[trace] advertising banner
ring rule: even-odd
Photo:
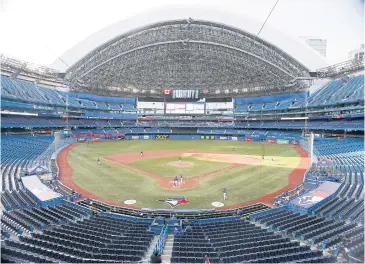
[[[162,140],[160,139],[164,140],[162,139],[168,139],[169,137],[169,135],[157,135],[156,134],[155,139]]]
[[[232,117],[221,117],[216,119],[218,120],[216,121],[221,122],[230,122],[234,121],[234,118]]]
[[[51,107],[38,105],[34,105],[34,107],[33,105],[34,109],[39,109],[48,110],[52,110],[55,108]]]
[[[185,113],[188,114],[204,114],[204,103],[186,103],[185,106]]]
[[[297,145],[300,143],[296,140],[292,140],[290,143],[290,144]]]
[[[186,108],[185,103],[166,103],[166,113],[169,114],[185,114],[186,112]]]
[[[277,139],[277,144],[289,144],[289,140]]]
[[[267,142],[269,143],[276,144],[276,139],[268,139]]]
[[[207,136],[201,136],[201,139],[212,140],[216,139],[215,138],[215,136],[211,136],[205,135]]]
[[[93,137],[97,135],[91,134],[72,134],[71,138],[72,136],[72,138],[87,137]]]
[[[92,138],[93,143],[94,142],[98,142],[102,140],[101,139],[97,137],[96,138]]]
[[[38,116],[49,117],[60,117],[62,116],[56,113],[38,113]]]
[[[154,121],[155,119],[155,117],[138,117],[138,121]]]
[[[228,140],[228,137],[224,136],[220,136],[219,139],[222,140]]]
[[[249,142],[253,141],[253,139],[249,137],[247,137],[246,136],[245,141]]]
[[[237,141],[238,140],[237,137],[231,137],[231,140]]]
[[[82,137],[78,138],[77,137],[77,142],[86,142],[86,138]]]
[[[148,135],[146,135],[142,137],[144,138],[142,139],[148,140],[150,137]]]
[[[132,136],[131,139],[134,140],[138,140],[139,138],[139,136]]]
[[[196,139],[195,140],[205,139],[201,137],[203,136],[197,135],[169,135],[169,139],[175,140],[173,139],[183,140],[181,139],[186,140]]]

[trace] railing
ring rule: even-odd
[[[61,186],[62,186],[62,188],[67,189],[67,192],[68,190],[71,194],[73,190],[69,187],[63,184],[61,181],[57,180],[57,184]]]
[[[206,219],[192,220],[191,223],[194,224],[200,224],[213,223],[224,222],[235,221],[240,220],[240,216],[231,216],[227,217],[213,218]]]
[[[168,236],[168,226],[166,225],[165,224],[161,231],[160,236],[155,246],[155,248],[152,254],[154,255],[156,252],[160,255],[164,254],[163,253],[164,248],[166,240]]]
[[[117,219],[121,219],[133,222],[141,223],[152,224],[153,220],[152,218],[140,218],[131,216],[123,215],[115,213],[109,212],[111,213],[103,212],[104,213],[100,213],[100,215],[105,216],[106,216]]]
[[[89,216],[93,215],[93,212],[89,209],[74,203],[64,200],[64,204],[68,205],[77,209],[81,210],[85,212],[87,216]]]
[[[81,195],[77,193],[73,193],[74,190],[69,187],[65,185],[60,181],[59,180],[59,169],[57,161],[57,157],[60,152],[70,144],[68,142],[64,140],[60,140],[60,141],[57,145],[60,147],[56,148],[56,141],[54,140],[50,147],[46,150],[52,149],[53,151],[49,157],[49,166],[48,166],[52,174],[52,180],[56,180],[58,185],[65,189],[69,193],[66,197],[65,195],[64,198],[69,200],[81,198]]]
[[[257,217],[259,217],[274,213],[276,213],[283,210],[287,209],[287,206],[285,206],[281,207],[275,208],[261,212],[255,213],[256,214],[251,214],[249,217],[249,219],[255,221]]]
[[[302,188],[303,186],[303,182],[292,189],[283,193],[279,195],[274,198],[274,204],[276,204],[278,206],[282,206],[287,205],[291,201],[304,194],[312,190],[312,189],[306,189]],[[319,186],[317,184],[313,189],[314,189]]]

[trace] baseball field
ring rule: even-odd
[[[148,208],[172,208],[169,204],[162,201],[169,198],[184,197],[190,202],[179,205],[177,209],[200,208],[213,208],[212,202],[227,208],[257,202],[271,203],[275,195],[301,182],[303,175],[308,163],[302,150],[296,146],[252,142],[195,140],[147,140],[145,141],[114,141],[74,144],[65,149],[59,156],[58,161],[60,168],[60,178],[63,183],[73,188],[84,196],[123,206],[125,200],[137,207]],[[223,191],[225,187],[227,191],[227,199],[223,200]],[[178,182],[174,180],[178,175]]]

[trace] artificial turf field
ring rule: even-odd
[[[156,200],[165,198],[186,196],[190,203],[178,206],[178,209],[199,208],[213,208],[212,202],[222,202],[226,206],[247,202],[269,194],[285,187],[288,183],[288,175],[298,166],[300,159],[297,151],[290,145],[264,144],[253,142],[194,140],[148,140],[144,141],[119,141],[97,142],[86,144],[81,143],[71,150],[68,156],[69,163],[73,169],[73,180],[76,184],[101,198],[122,203],[126,200],[137,200],[135,205],[144,208],[171,208],[168,204]],[[123,153],[132,153],[136,156],[141,151],[148,153],[168,151],[224,153],[239,155],[243,158],[248,156],[259,161],[256,165],[247,165],[231,169],[220,174],[210,176],[200,180],[196,187],[185,190],[160,188],[156,183],[156,179],[109,161],[103,157]],[[182,157],[183,161],[187,161],[192,165],[188,167],[176,167],[168,164],[177,160],[178,156],[154,158],[156,157],[146,155],[130,163],[134,167],[160,175],[169,179],[181,174],[187,178],[228,167],[230,163],[226,160],[208,159],[190,156]],[[228,199],[223,201],[223,190],[226,186]],[[101,158],[101,166],[97,162],[97,158]],[[265,160],[260,159],[264,152]]]

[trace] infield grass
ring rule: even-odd
[[[219,170],[229,166],[231,164],[223,162],[203,160],[199,158],[193,157],[183,157],[181,161],[191,163],[191,166],[185,167],[177,167],[170,164],[172,162],[176,162],[179,157],[175,156],[170,157],[164,157],[138,160],[131,163],[134,166],[141,169],[146,170],[158,175],[172,178],[181,174],[185,177],[199,176],[199,175],[210,172]]]
[[[177,209],[198,208],[212,208],[211,203],[217,201],[229,205],[250,201],[266,195],[285,187],[288,183],[288,175],[299,163],[300,159],[296,150],[289,145],[262,144],[250,142],[218,141],[211,140],[201,141],[156,140],[154,141],[115,141],[86,144],[80,144],[69,153],[69,161],[73,169],[73,179],[75,183],[102,198],[119,202],[131,199],[137,200],[136,205],[146,208],[171,208],[166,204],[155,200],[164,198],[185,196],[190,200],[189,204],[181,205]],[[119,165],[103,160],[101,165],[97,165],[97,159],[109,155],[129,152],[174,150],[224,152],[231,154],[233,146],[236,150],[233,154],[256,156],[260,158],[263,152],[267,158],[262,164],[236,168],[223,173],[199,181],[199,185],[193,189],[185,190],[168,190],[157,187],[153,178],[137,173]],[[170,175],[165,165],[169,158],[159,158],[133,162],[146,169],[146,164],[138,163],[151,161],[150,171],[162,175]],[[227,163],[200,160],[192,157],[187,157],[183,160],[192,158],[194,163],[200,164],[205,168],[216,166],[227,166]],[[224,201],[222,191],[225,186],[227,190],[228,200]],[[172,161],[176,161],[178,157],[171,157]],[[186,176],[195,174],[191,170]],[[271,157],[274,157],[274,162],[270,161]]]

